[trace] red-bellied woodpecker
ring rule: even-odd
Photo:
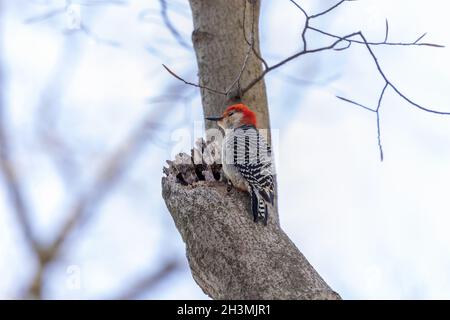
[[[238,189],[249,192],[251,196],[252,210],[255,223],[260,217],[267,225],[268,213],[268,203],[273,207],[274,199],[274,181],[272,171],[272,160],[270,147],[257,127],[255,113],[243,104],[237,104],[229,106],[221,116],[213,117],[207,117],[206,120],[217,121],[218,125],[225,131],[225,136],[222,143],[222,162],[223,170],[228,179],[228,182]]]

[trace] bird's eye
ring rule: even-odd
[[[232,112],[230,112],[229,111],[228,116],[232,116],[234,114],[233,110]]]

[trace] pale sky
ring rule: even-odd
[[[126,138],[130,130],[149,111],[166,108],[170,114],[164,118],[154,141],[143,150],[124,180],[101,205],[98,213],[68,249],[68,257],[52,268],[45,294],[47,298],[91,298],[112,297],[139,275],[157,268],[160,262],[173,255],[179,256],[185,267],[142,298],[162,299],[207,298],[192,279],[184,255],[184,246],[161,197],[160,182],[162,166],[173,153],[190,149],[177,150],[179,132],[193,136],[195,124],[203,118],[198,92],[174,81],[160,66],[164,62],[187,78],[195,80],[196,64],[194,52],[179,47],[160,21],[158,1],[130,0],[126,6],[81,7],[80,18],[100,39],[118,42],[118,47],[82,34],[64,34],[68,20],[64,14],[52,19],[32,24],[23,23],[27,19],[63,5],[65,1],[3,1],[3,64],[6,69],[7,106],[20,169],[27,178],[27,193],[34,209],[33,222],[42,241],[49,241],[76,194],[86,186],[107,154]],[[358,45],[344,51],[324,53],[299,59],[268,76],[267,83],[272,126],[279,133],[278,160],[281,223],[286,232],[333,289],[346,299],[409,299],[450,298],[450,206],[448,194],[450,177],[450,116],[433,115],[417,109],[388,89],[380,111],[384,163],[379,160],[375,114],[336,99],[336,94],[375,108],[383,82],[366,50]],[[333,13],[315,22],[316,26],[340,35],[362,30],[369,40],[382,41],[385,34],[385,18],[389,19],[390,41],[413,41],[428,31],[423,41],[450,45],[448,14],[450,7],[448,1],[362,0],[344,4]],[[375,52],[388,78],[411,99],[430,109],[450,112],[450,67],[448,48],[406,47],[376,47]],[[32,119],[38,114],[41,95],[51,81],[67,86],[63,92],[50,92],[59,99],[51,112],[57,119],[57,128],[68,140],[81,170],[73,185],[68,185],[57,174],[43,148],[37,144]],[[4,189],[0,189],[0,274],[0,298],[14,298],[30,276],[33,268],[5,196]],[[261,20],[261,47],[270,64],[299,50],[303,15],[288,1],[264,1]],[[172,19],[188,43],[192,27],[187,1],[169,1]],[[187,104],[149,104],[149,99],[165,94],[175,85],[176,94],[195,95]],[[333,5],[335,1],[300,1],[311,14]],[[70,266],[77,266],[81,273],[81,288],[74,289],[67,285]],[[323,38],[310,34],[311,45],[323,45]],[[54,76],[55,69],[66,71],[63,79]]]

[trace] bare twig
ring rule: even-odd
[[[387,43],[389,32],[389,26],[387,18],[386,20],[386,25],[385,36],[384,43]]]
[[[59,256],[59,251],[65,241],[72,233],[76,227],[86,221],[91,211],[102,200],[124,175],[131,161],[143,147],[153,129],[148,120],[157,117],[153,114],[143,121],[134,131],[105,162],[90,189],[76,201],[69,216],[52,244],[48,250],[48,254],[52,256]]]
[[[328,9],[325,10],[317,14],[315,14],[308,17],[311,19],[316,18],[324,15],[330,12],[335,9],[339,6],[345,2],[358,1],[356,0],[342,0],[336,4]]]
[[[95,1],[77,2],[75,4],[73,0],[67,0],[64,6],[51,10],[45,13],[34,16],[27,19],[24,22],[28,24],[39,23],[65,13],[74,5],[81,6],[89,7],[105,5],[124,5],[128,3],[126,1],[116,0],[99,0]],[[101,37],[96,34],[85,24],[81,21],[79,21],[79,25],[73,28],[65,30],[65,34],[72,34],[78,32],[80,32],[89,37],[93,39],[95,42],[116,47],[121,46],[118,42],[111,40],[105,39]]]
[[[380,45],[391,46],[426,46],[439,48],[443,48],[446,46],[432,43],[419,43],[419,41],[425,37],[427,33],[425,33],[416,40],[412,42],[387,42],[387,37],[385,41],[379,42],[368,41],[367,44],[379,46]],[[342,37],[337,35],[332,34],[314,27],[308,26],[308,29],[336,39],[342,39]],[[364,44],[362,45],[366,44],[363,41],[357,40],[348,39],[347,41],[351,43]]]
[[[29,246],[32,252],[40,259],[40,246],[35,237],[30,220],[30,214],[22,184],[20,180],[20,175],[17,170],[10,152],[9,136],[7,132],[6,126],[5,112],[3,104],[3,94],[4,86],[0,85],[1,90],[0,95],[0,169],[4,177],[5,184],[9,198],[18,220],[20,228],[28,246]],[[0,68],[0,83],[2,80],[2,71]]]
[[[261,75],[254,79],[245,87],[241,90],[241,94],[243,95],[266,76],[270,72],[282,66],[288,62],[306,54],[315,53],[332,49],[340,51],[347,49],[354,43],[366,45],[378,66],[379,66],[375,56],[369,46],[370,45],[405,46],[426,46],[443,48],[445,46],[431,43],[418,43],[426,34],[423,35],[413,42],[388,42],[389,25],[386,19],[386,30],[384,42],[376,42],[364,40],[356,40],[351,38],[357,35],[363,36],[361,32],[356,32],[343,37],[321,30],[310,25],[310,20],[327,14],[345,2],[356,1],[358,0],[342,0],[333,6],[317,14],[309,15],[295,0],[290,0],[305,16],[306,20],[304,29],[302,32],[302,38],[304,45],[302,50],[279,62],[274,65],[269,67],[266,61],[254,50],[255,55],[263,62],[265,68]],[[307,30],[311,30],[336,39],[336,41],[330,45],[310,50],[307,45],[306,34]],[[170,70],[167,66],[163,65],[168,72],[176,78],[186,84],[210,91],[217,94],[226,95],[230,89],[225,92],[190,82],[185,80]],[[402,94],[396,89],[393,88],[401,97],[413,105],[425,111],[443,114],[447,114],[440,112],[424,108],[413,102]],[[247,39],[244,20],[243,29],[244,33],[244,37],[249,47],[254,48],[253,42]],[[248,53],[244,58],[243,67],[237,79],[239,80],[248,58]],[[336,48],[337,44],[347,41],[347,47]],[[244,11],[247,2],[244,0]],[[238,81],[235,80],[230,88]],[[244,19],[245,19],[245,10],[244,12]],[[384,79],[384,74],[382,74]]]
[[[23,188],[20,179],[20,175],[16,170],[14,163],[10,154],[8,139],[5,131],[4,120],[4,114],[0,114],[0,168],[3,174],[6,187],[12,206],[13,207],[19,223],[19,226],[26,241],[33,253],[39,257],[40,251],[40,246],[36,240],[33,231],[30,220],[30,212],[25,197]]]
[[[265,67],[265,71],[269,68],[267,63],[260,55],[254,45],[255,41],[254,37],[255,19],[255,3],[250,2],[252,6],[252,12],[251,33],[250,39],[248,39],[245,26],[246,22],[247,0],[243,0],[243,22],[242,27],[244,39],[248,46],[248,48],[241,67],[238,74],[231,84],[228,87],[225,92],[209,87],[194,83],[186,80],[181,77],[174,72],[163,63],[163,66],[172,76],[188,85],[196,87],[218,94],[227,96],[232,91],[234,87],[238,84],[238,93],[241,97],[240,82],[242,75],[245,70],[248,61],[250,57],[251,52],[262,62]]]
[[[253,6],[253,10],[252,14],[253,18],[252,25],[252,40],[254,41],[250,41],[247,37],[245,26],[246,22],[246,14],[247,0],[243,0],[244,4],[243,17],[243,22],[242,27],[244,39],[247,44],[247,45],[251,47],[253,53],[257,59],[263,63],[265,69],[269,68],[268,64],[255,47],[254,44],[255,43],[254,38],[254,19],[255,15],[254,8],[254,4]]]
[[[119,47],[120,43],[116,41],[108,39],[106,39],[98,35],[91,30],[86,24],[82,23],[81,22],[78,29],[74,29],[67,33],[81,32],[88,37],[92,39],[97,43],[107,45],[114,47]]]
[[[293,0],[288,0],[300,10],[305,17],[305,24],[301,34],[304,49],[269,67],[263,58],[254,50],[255,56],[264,63],[265,68],[261,74],[251,81],[243,88],[239,87],[240,95],[243,95],[264,78],[267,74],[293,60],[305,55],[330,50],[342,51],[350,48],[352,44],[357,44],[365,46],[376,66],[379,73],[385,82],[385,85],[379,97],[378,105],[375,110],[364,106],[347,98],[337,97],[340,99],[358,106],[377,114],[378,143],[380,151],[381,160],[383,160],[383,153],[381,140],[379,111],[385,91],[390,88],[403,99],[413,106],[423,111],[440,115],[450,115],[450,112],[439,111],[424,107],[415,102],[404,94],[388,79],[371,47],[372,46],[425,46],[430,47],[443,48],[444,46],[439,44],[420,42],[425,36],[425,33],[412,42],[396,42],[388,41],[389,37],[389,24],[387,18],[385,24],[385,31],[384,40],[379,42],[369,41],[364,36],[361,31],[355,32],[342,37],[329,32],[310,26],[313,19],[321,17],[331,12],[345,2],[356,1],[358,0],[341,0],[329,8],[316,14],[309,15],[303,7]],[[313,49],[308,49],[307,34],[309,30],[322,34],[335,40],[332,44]],[[244,19],[243,26],[244,38],[249,47],[241,68],[237,77],[229,88],[225,93],[226,94],[233,88],[236,83],[240,84],[239,82],[247,62],[251,48],[254,49],[253,28],[252,24],[252,38],[248,41],[245,28],[245,19],[246,1],[244,0]],[[202,88],[216,93],[223,94],[223,92],[210,88],[203,87],[186,81],[175,74],[165,66],[163,67],[174,76],[187,84]],[[343,47],[336,46],[343,42],[347,44]]]
[[[57,125],[62,108],[62,102],[66,94],[66,87],[67,83],[66,79],[71,79],[76,69],[83,51],[84,41],[78,38],[72,39],[66,36],[62,45],[62,49],[59,55],[56,63],[45,85],[41,91],[39,99],[37,100],[34,115],[35,136],[59,172],[59,173],[68,187],[74,187],[77,176],[79,178],[79,170],[75,157],[73,157],[75,150],[69,145],[61,131]]]
[[[389,86],[402,98],[415,107],[424,111],[431,113],[442,115],[450,115],[450,112],[445,112],[434,110],[427,108],[424,107],[413,101],[401,92],[387,77],[381,67],[377,58],[365,37],[360,31],[356,34],[361,38],[372,58],[376,66],[379,73],[382,77],[388,86]]]
[[[339,99],[348,103],[355,105],[364,109],[368,111],[375,112],[377,111],[369,107],[367,107],[361,104],[347,98],[346,98],[339,96],[335,96]]]
[[[263,71],[260,76],[251,81],[246,87],[242,89],[242,95],[249,90],[266,76],[270,72],[297,58],[301,56],[313,53],[334,49],[339,43],[348,39],[358,34],[359,33],[352,33],[336,41],[330,45],[314,49],[308,50],[302,50],[298,52],[279,62]]]
[[[381,67],[377,58],[362,32],[358,32],[357,35],[363,40],[361,40],[367,49],[371,57],[375,64],[379,74],[381,75],[385,83],[385,84],[380,94],[377,106],[375,110],[371,108],[366,107],[361,104],[349,99],[338,96],[338,98],[342,100],[358,106],[370,111],[376,113],[377,119],[377,130],[378,144],[380,152],[380,158],[383,162],[384,156],[381,139],[381,131],[380,116],[379,111],[381,107],[382,100],[386,91],[389,87],[395,92],[403,99],[413,106],[421,110],[431,113],[441,115],[450,115],[450,112],[446,112],[429,109],[424,107],[413,101],[405,95],[389,80],[384,72]],[[387,39],[387,35],[385,38]]]
[[[307,18],[309,17],[307,13],[297,2],[293,0],[288,0],[292,3],[300,10],[302,11],[302,12],[305,16]]]
[[[380,160],[382,161],[384,160],[384,156],[381,138],[380,118],[380,114],[379,111],[381,107],[382,100],[386,91],[387,87],[388,89],[388,84],[386,83],[382,90],[379,98],[377,107],[376,111],[377,119],[377,133],[378,143],[380,155]]]
[[[164,23],[172,35],[181,46],[186,49],[191,50],[191,46],[187,44],[187,43],[183,38],[182,36],[175,27],[172,23],[169,17],[168,12],[168,8],[167,1],[165,0],[159,0],[161,9],[161,15]]]
[[[228,88],[226,91],[227,96],[237,83],[238,84],[238,88],[239,94],[240,96],[240,81],[243,73],[247,65],[248,60],[253,49],[255,52],[254,45],[254,34],[255,12],[255,7],[256,6],[252,5],[252,14],[251,31],[251,35],[250,42],[247,41],[245,26],[245,21],[247,4],[247,0],[242,0],[244,1],[243,20],[243,30],[244,38],[248,44],[248,48],[243,62],[240,70],[237,76],[230,86]]]
[[[126,5],[127,3],[126,1],[116,0],[106,0],[88,1],[82,2],[84,1],[79,1],[75,2],[75,4],[73,0],[65,0],[65,5],[61,7],[49,10],[49,11],[26,19],[24,22],[28,24],[36,23],[44,21],[64,13],[73,5],[88,7],[107,5]]]
[[[384,80],[385,84],[381,92],[376,110],[371,109],[364,106],[351,100],[345,98],[339,97],[338,98],[364,108],[373,112],[376,112],[377,118],[378,146],[379,144],[381,162],[384,158],[383,151],[381,141],[380,118],[379,111],[381,107],[381,103],[384,96],[385,92],[388,87],[392,88],[399,96],[412,105],[417,108],[427,112],[436,114],[441,115],[450,115],[450,112],[445,112],[433,110],[422,106],[416,103],[409,98],[404,95],[386,76],[379,63],[377,58],[371,48],[369,44],[363,34],[360,31],[358,34],[367,48],[372,58],[376,65],[378,71]]]
[[[385,93],[389,86],[386,82],[383,88],[379,97],[377,106],[375,110],[369,107],[367,107],[361,104],[349,99],[338,96],[336,97],[348,103],[355,105],[368,111],[372,112],[376,114],[377,126],[377,138],[381,163],[384,159],[384,154],[382,145],[381,132],[381,127],[380,114],[379,112],[382,105],[382,100],[385,94]]]
[[[168,72],[174,77],[179,80],[185,83],[185,84],[200,88],[206,90],[210,91],[217,94],[226,95],[226,92],[222,92],[212,88],[198,84],[193,83],[185,80],[179,76],[167,67],[166,65],[162,64],[162,65],[166,70]]]
[[[306,54],[318,52],[332,49],[340,51],[350,48],[351,43],[367,45],[378,45],[401,46],[421,46],[444,47],[440,45],[429,43],[418,43],[424,36],[419,37],[416,41],[404,43],[402,42],[387,42],[389,29],[388,24],[386,19],[386,30],[385,41],[381,42],[368,42],[366,39],[362,40],[351,39],[355,36],[361,34],[359,31],[343,37],[334,35],[328,32],[315,28],[310,25],[310,20],[325,15],[343,3],[349,1],[357,1],[355,0],[342,0],[335,5],[328,9],[323,11],[320,13],[309,16],[307,13],[297,2],[290,0],[305,16],[306,19],[304,28],[302,34],[302,40],[304,44],[303,50],[289,57],[270,67],[267,67],[260,76],[250,82],[246,87],[242,89],[241,93],[244,94],[265,77],[267,74],[275,69],[280,67],[290,61]],[[306,36],[306,32],[310,30],[318,32],[338,40],[330,45],[308,51]],[[335,48],[342,41],[347,41],[347,46],[342,48]],[[411,103],[412,102],[408,99],[404,99],[406,100]],[[412,103],[414,105],[418,108],[417,104]],[[426,111],[430,109],[423,108]],[[376,59],[375,55],[372,56]],[[403,98],[406,98],[402,95]]]
[[[374,109],[367,107],[350,99],[338,96],[339,99],[348,102],[371,112],[375,112],[377,117],[377,135],[381,161],[383,161],[384,157],[381,139],[380,111],[382,100],[387,89],[392,88],[395,93],[410,104],[415,107],[424,111],[440,115],[450,115],[450,112],[439,111],[424,107],[413,101],[404,94],[388,79],[371,47],[372,45],[376,46],[380,45],[393,46],[425,46],[441,48],[445,46],[437,44],[419,42],[425,37],[426,33],[422,35],[413,42],[389,42],[389,24],[386,18],[386,23],[384,40],[381,42],[371,42],[366,39],[362,32],[358,32],[342,37],[314,27],[310,25],[310,20],[324,15],[332,11],[346,1],[357,1],[355,0],[342,0],[326,10],[314,15],[309,15],[295,0],[290,0],[302,13],[306,19],[304,28],[302,32],[303,50],[265,70],[260,76],[255,79],[245,88],[241,91],[244,93],[248,90],[264,77],[269,72],[296,58],[311,52],[317,52],[332,49],[339,51],[348,49],[352,43],[364,45],[368,51],[377,68],[378,72],[382,77],[385,82],[385,84],[380,94],[377,107]],[[313,50],[308,50],[306,36],[308,29],[338,40],[331,45]],[[346,47],[336,48],[336,45],[342,41],[347,41]],[[361,40],[353,39],[358,36]]]
[[[77,199],[62,226],[57,232],[54,240],[50,245],[45,248],[41,249],[44,261],[39,266],[35,273],[28,291],[25,296],[36,297],[36,288],[41,288],[42,275],[50,263],[54,263],[61,255],[61,250],[66,241],[74,232],[79,227],[92,217],[94,211],[99,204],[117,184],[130,166],[131,161],[136,157],[138,153],[149,140],[154,129],[154,125],[148,121],[152,119],[160,118],[162,114],[162,110],[157,110],[157,114],[150,114],[130,135],[119,147],[105,162],[90,188]]]
[[[63,7],[54,9],[42,14],[38,15],[28,18],[24,21],[24,23],[29,24],[37,23],[42,21],[47,20],[58,15],[62,14],[67,11],[67,6],[65,6]]]

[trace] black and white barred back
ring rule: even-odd
[[[248,183],[248,190],[251,196],[252,209],[255,222],[260,218],[267,224],[268,214],[268,203],[273,206],[274,200],[274,182],[272,168],[272,161],[271,150],[263,136],[254,126],[244,125],[229,132],[225,137],[225,141],[227,153],[225,160],[228,164],[233,163],[237,170]]]

